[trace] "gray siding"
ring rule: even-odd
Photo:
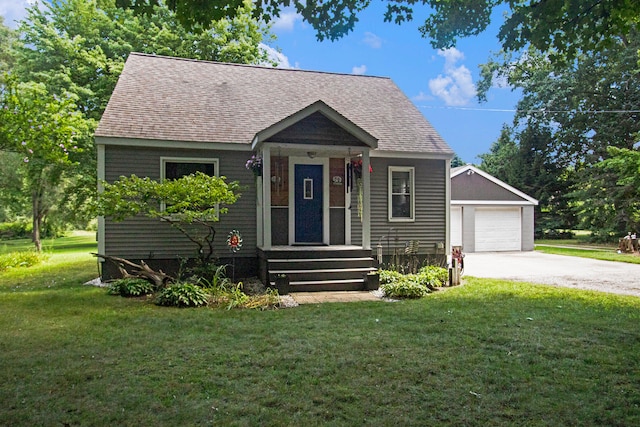
[[[522,220],[521,231],[522,235],[521,237],[522,251],[530,251],[534,250],[534,206],[522,206],[521,216]]]
[[[381,241],[385,255],[387,255],[387,242],[392,251],[394,247],[403,247],[410,240],[420,240],[420,254],[434,253],[437,242],[445,242],[446,236],[446,189],[445,160],[378,158],[371,158],[373,172],[371,176],[371,243],[374,248]],[[388,217],[388,166],[415,167],[415,222],[389,222]],[[355,187],[352,196],[352,244],[361,244],[362,228],[357,207],[357,191]]]
[[[451,183],[451,200],[473,200],[496,201],[516,201],[523,202],[527,200],[483,177],[476,173],[468,175],[466,173],[462,173],[452,178]]]
[[[345,245],[345,210],[342,206],[337,208],[330,208],[330,245]]]
[[[463,234],[462,238],[463,246],[463,250],[470,253],[475,252],[475,236],[476,232],[475,227],[475,206],[462,206],[462,224]]]
[[[272,231],[271,233],[272,237],[272,245],[289,245],[289,219],[288,215],[289,209],[287,208],[278,207],[274,208],[272,207],[271,211]]]
[[[236,229],[243,235],[243,246],[236,256],[241,257],[256,257],[256,194],[255,179],[252,173],[245,168],[245,163],[251,154],[247,152],[204,150],[172,149],[112,146],[105,146],[105,177],[108,182],[112,182],[122,176],[138,175],[156,180],[160,179],[160,157],[219,158],[220,176],[227,176],[227,181],[239,181],[242,187],[241,196],[236,204],[230,206],[227,214],[221,215],[220,221],[216,225],[215,249],[217,257],[228,257],[230,253],[226,245],[226,239],[229,232]],[[194,256],[195,246],[180,233],[161,221],[138,217],[117,223],[107,219],[105,223],[105,254],[135,259],[159,259]]]

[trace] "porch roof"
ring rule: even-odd
[[[257,135],[300,113],[320,100],[328,109],[323,107],[321,112],[334,111],[341,127],[356,133],[371,146],[376,139],[378,151],[421,153],[453,155],[452,150],[413,104],[389,78],[353,75],[209,62],[132,53],[129,57],[96,132],[96,137],[129,138],[152,140],[225,143],[249,146]]]

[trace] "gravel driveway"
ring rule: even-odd
[[[640,296],[640,264],[633,264],[595,260],[585,258],[547,254],[536,252],[491,252],[487,253],[474,253],[466,254],[464,261],[464,276],[504,279],[590,290],[595,290],[620,294]]]

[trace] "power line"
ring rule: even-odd
[[[640,113],[640,110],[554,110],[540,109],[530,110],[508,109],[485,108],[473,107],[434,106],[418,105],[417,108],[434,109],[439,109],[456,110],[469,111],[492,112],[517,113],[535,114],[548,113],[568,113],[591,114],[625,114]]]

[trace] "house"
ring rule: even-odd
[[[95,134],[99,178],[108,182],[133,174],[160,180],[201,169],[240,183],[244,188],[241,197],[217,223],[216,254],[222,262],[234,262],[237,277],[257,275],[265,282],[272,281],[276,273],[289,273],[295,290],[356,289],[362,285],[363,275],[372,268],[372,250],[384,241],[384,258],[411,240],[420,241],[421,255],[444,256],[447,234],[451,149],[399,88],[387,78],[209,62],[132,53],[128,59]],[[102,217],[99,221],[99,253],[145,261],[167,269],[181,257],[193,256],[193,245],[165,223],[138,217],[118,223]],[[243,236],[243,248],[232,256],[225,240],[229,231],[238,230]],[[257,177],[245,165],[253,155],[263,162]],[[118,272],[105,262],[101,274],[109,278]]]
[[[530,251],[534,249],[534,208],[538,201],[472,165],[467,165],[451,169],[451,246],[462,246],[464,252],[511,251]]]

